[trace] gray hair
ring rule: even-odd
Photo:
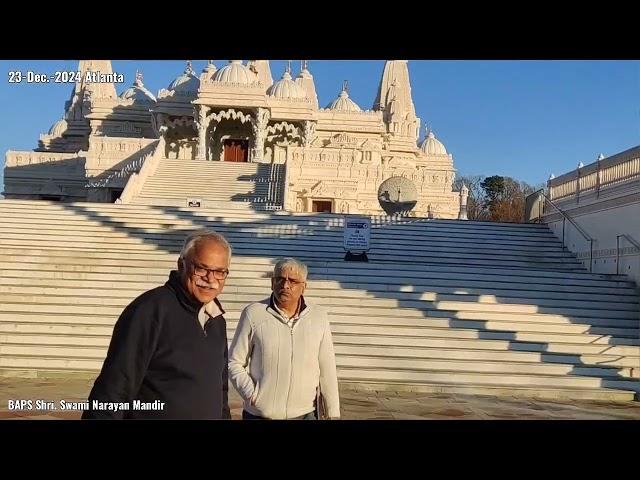
[[[186,259],[190,255],[192,250],[200,243],[204,241],[212,241],[217,243],[225,248],[230,260],[232,253],[232,249],[229,243],[224,236],[211,229],[204,228],[191,233],[187,237],[184,242],[180,255],[180,259]]]
[[[286,269],[290,269],[297,272],[302,275],[304,281],[307,281],[308,270],[307,266],[299,260],[293,258],[287,257],[278,260],[274,267],[273,276],[275,277],[279,276]]]

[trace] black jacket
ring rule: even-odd
[[[229,419],[228,392],[228,349],[225,319],[222,314],[214,318],[208,317],[204,331],[197,317],[202,305],[185,290],[177,271],[172,271],[166,284],[140,295],[123,312],[116,323],[106,359],[89,397],[90,410],[85,411],[82,418],[155,418],[178,419]],[[156,400],[156,409],[164,401],[163,408],[154,410],[135,408],[153,407]],[[102,402],[101,409],[94,409],[94,401]],[[129,410],[120,410],[124,405]]]

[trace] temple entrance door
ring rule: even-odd
[[[224,161],[235,162],[248,162],[248,140],[226,139],[228,140],[224,140]]]
[[[330,201],[315,201],[315,199],[312,203],[312,212],[325,213],[331,213],[332,211],[332,202]]]

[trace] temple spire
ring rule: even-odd
[[[412,98],[408,67],[408,60],[387,60],[384,67],[373,109],[385,113],[384,119],[388,132],[393,134],[397,138],[401,138],[411,143],[415,143],[419,135],[420,120],[416,117],[415,108]]]
[[[312,102],[315,108],[319,107],[318,99],[315,85],[313,77],[309,70],[308,60],[301,60],[301,70],[296,79],[296,83],[302,87],[305,91],[307,96]]]
[[[257,77],[260,82],[264,84],[265,88],[268,89],[273,83],[273,79],[272,74],[270,69],[270,65],[268,60],[250,60],[248,63],[249,68],[256,73]]]

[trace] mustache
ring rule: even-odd
[[[215,284],[200,280],[196,281],[196,283],[198,287],[213,289],[219,288],[217,283]]]

